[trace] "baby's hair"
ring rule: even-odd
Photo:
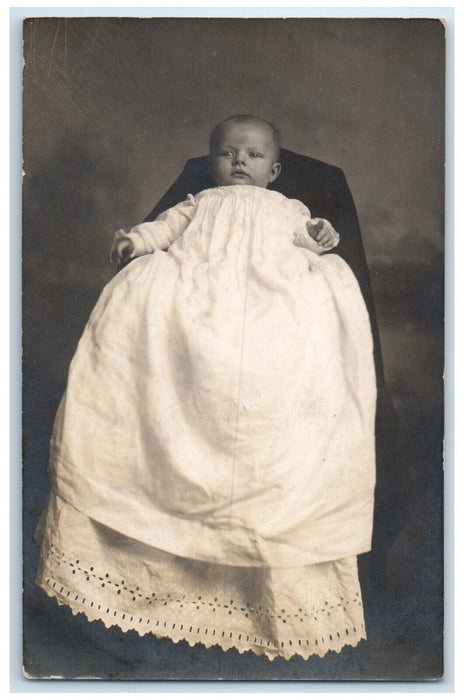
[[[235,115],[228,118],[216,125],[211,133],[209,141],[210,154],[212,154],[218,143],[223,127],[230,123],[241,124],[256,122],[270,128],[275,147],[275,155],[276,161],[278,160],[280,151],[280,133],[276,126],[270,122],[255,116],[243,114],[244,115]]]

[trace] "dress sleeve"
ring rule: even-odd
[[[313,252],[318,255],[328,252],[338,245],[340,237],[331,224],[326,219],[316,218],[312,218],[309,209],[303,204],[297,200],[290,200],[294,214],[295,227],[294,242],[295,246],[303,247]],[[321,221],[324,222],[324,226],[330,227],[334,239],[331,247],[320,246],[310,235],[307,229],[307,222],[315,224]]]
[[[131,257],[137,257],[146,254],[152,253],[158,249],[164,249],[170,246],[186,229],[192,218],[196,208],[196,204],[195,199],[192,195],[188,195],[187,199],[183,202],[163,212],[153,222],[147,222],[136,225],[126,236],[133,242],[134,249]]]

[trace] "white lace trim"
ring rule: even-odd
[[[360,598],[356,594],[353,600],[344,600],[311,610],[273,611],[262,606],[254,607],[248,603],[241,605],[232,600],[220,601],[217,596],[209,600],[199,595],[194,601],[193,596],[147,593],[123,580],[116,581],[107,573],[103,574],[81,564],[79,560],[67,560],[52,547],[50,553],[57,573],[56,578],[45,571],[39,572],[37,583],[50,597],[54,597],[60,605],[68,605],[74,614],[83,613],[89,621],[101,621],[108,628],[117,625],[124,633],[132,629],[142,636],[150,632],[159,638],[166,637],[175,642],[186,641],[189,645],[202,644],[207,648],[217,645],[226,651],[234,647],[240,653],[251,651],[272,660],[278,657],[289,659],[296,654],[306,659],[313,655],[322,657],[329,651],[340,652],[345,645],[356,646],[362,639],[366,639]],[[274,638],[253,632],[253,619],[261,624],[269,622],[277,634]],[[317,632],[318,618],[332,616],[333,622],[324,633]],[[351,607],[348,617],[358,619],[357,625],[348,624],[343,612]],[[295,623],[301,633],[295,637]],[[69,573],[76,583],[73,587],[69,578]],[[287,617],[290,623],[286,632]],[[118,604],[112,599],[117,596]]]

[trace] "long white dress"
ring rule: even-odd
[[[275,656],[323,654],[366,637],[355,555],[370,550],[375,472],[374,438],[375,380],[369,320],[357,282],[347,265],[337,255],[321,255],[305,230],[310,213],[300,202],[252,185],[208,189],[162,215],[156,222],[135,227],[131,233],[137,253],[154,251],[133,261],[106,286],[90,318],[70,368],[67,388],[57,415],[51,445],[51,496],[38,531],[42,544],[38,583],[49,594],[92,619],[162,636]]]

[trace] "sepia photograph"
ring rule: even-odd
[[[438,18],[117,17],[30,16],[23,21],[22,361],[23,395],[23,673],[26,679],[312,681],[436,681],[443,678],[444,564],[443,523],[446,22]]]

